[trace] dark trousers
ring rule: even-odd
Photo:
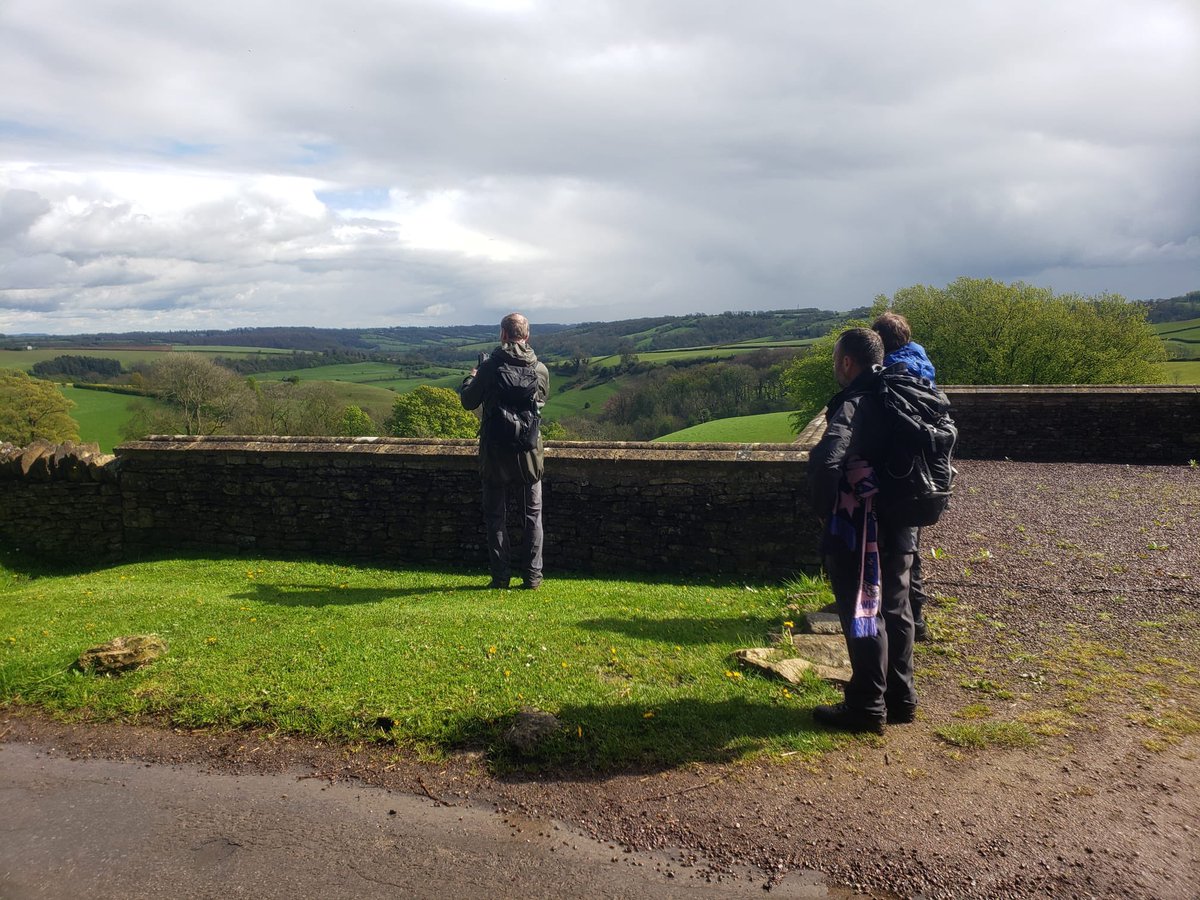
[[[924,620],[923,610],[928,597],[923,586],[920,545],[921,539],[921,530],[917,531],[917,551],[913,554],[913,558],[910,575],[910,590],[909,595],[913,618],[916,623]]]
[[[880,557],[882,585],[881,610],[876,617],[877,635],[873,637],[853,638],[852,623],[860,576],[858,555],[830,555],[825,557],[825,566],[831,582],[851,661],[852,677],[845,690],[845,702],[850,709],[874,716],[883,716],[886,709],[910,709],[916,707],[917,699],[913,681],[913,655],[914,621],[909,602],[909,577],[913,553],[884,553]]]
[[[523,555],[522,567],[523,577],[528,580],[540,581],[542,577],[542,555],[543,537],[542,514],[542,482],[527,485],[517,482],[506,484],[486,481],[482,482],[482,502],[487,538],[490,575],[497,580],[510,577],[510,545],[507,524],[507,491],[519,492],[522,497],[524,514]]]

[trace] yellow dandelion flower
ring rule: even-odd
[[[655,715],[654,711],[646,711],[643,715],[643,719],[649,719],[654,717]]]
[[[582,738],[582,728],[581,726],[577,726],[577,734],[579,738]]]
[[[787,620],[789,621],[784,621],[783,624],[785,627],[790,628],[794,627],[794,625],[793,621]]]
[[[487,648],[487,652],[489,655],[493,655],[497,652],[497,648],[493,645]]]
[[[507,678],[511,676],[511,672],[509,669],[505,669],[504,672],[504,676]]]
[[[565,661],[564,660],[561,664],[562,668],[565,668],[563,669],[569,668],[569,664]]]

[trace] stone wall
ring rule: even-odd
[[[101,455],[96,444],[78,445],[71,443],[56,446],[39,440],[23,449],[0,443],[0,549],[28,552],[46,559],[110,560],[121,556],[123,536],[121,494],[111,456]]]
[[[474,441],[428,441],[400,439],[226,438],[157,438],[122,445],[112,466],[120,514],[105,542],[117,541],[124,555],[179,551],[279,553],[355,559],[383,564],[432,563],[487,568]],[[547,571],[603,572],[633,571],[776,578],[816,564],[816,528],[806,500],[806,455],[793,445],[586,443],[559,442],[548,446],[544,493]],[[36,521],[52,544],[53,524],[19,509],[31,485],[0,482],[13,515],[0,528],[5,535]],[[515,539],[519,539],[520,509],[509,510]],[[59,530],[65,549],[85,544]]]
[[[1200,456],[1200,386],[949,386],[944,388],[953,405],[952,413],[960,429],[959,457],[965,458],[1009,458],[1014,460],[1160,464],[1183,464]]]
[[[389,438],[208,438],[153,438],[118,447],[116,458],[98,456],[94,448],[0,447],[0,548],[20,548],[48,557],[86,559],[181,551],[298,554],[399,565],[407,562],[486,567],[474,441],[430,441]],[[634,571],[775,578],[816,565],[817,534],[805,484],[807,453],[824,428],[818,416],[796,444],[674,444],[561,442],[549,444],[544,491],[547,571],[605,572]],[[1181,464],[1200,456],[1200,387],[947,387],[961,431],[960,457]],[[519,533],[519,509],[510,518]]]

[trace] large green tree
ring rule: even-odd
[[[69,409],[75,404],[63,396],[54,384],[32,378],[23,371],[0,369],[0,440],[24,446],[37,439],[60,442],[79,439],[79,425],[69,416]]]
[[[880,295],[871,311],[871,318],[889,309],[907,317],[915,340],[923,345],[936,366],[939,384],[1143,384],[1163,381],[1157,364],[1166,360],[1164,344],[1145,321],[1145,308],[1112,293],[1089,297],[1073,294],[1056,295],[1052,290],[1025,284],[962,277],[943,288],[919,285],[900,290],[891,298]],[[867,320],[844,324],[821,339],[791,365],[783,377],[797,410],[798,425],[817,413],[837,389],[831,370],[832,350],[838,333],[853,325],[870,325]]]
[[[475,437],[478,432],[479,422],[475,415],[462,407],[458,394],[453,390],[425,385],[396,398],[391,416],[384,423],[389,434],[402,437],[467,438]]]

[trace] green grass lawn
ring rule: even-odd
[[[503,762],[500,736],[515,711],[531,705],[559,716],[564,727],[535,757],[534,764],[597,768],[723,760],[779,751],[820,752],[839,739],[812,726],[810,706],[836,699],[838,692],[815,679],[800,689],[737,668],[729,654],[740,647],[760,646],[785,613],[781,586],[618,579],[549,578],[539,592],[485,590],[486,574],[420,569],[378,569],[272,559],[172,559],[68,573],[33,572],[12,556],[0,566],[0,704],[33,704],[70,720],[153,721],[183,727],[257,727],[342,741],[378,740],[437,754],[458,747],[483,747]],[[120,677],[96,677],[70,668],[82,650],[120,635],[155,632],[169,644],[169,654],[149,667]],[[829,599],[818,582],[809,582],[811,608]],[[385,720],[394,723],[387,735],[378,725]]]
[[[655,439],[660,442],[732,442],[736,443],[763,442],[790,443],[797,437],[790,423],[791,412],[780,412],[714,420],[684,429]]]
[[[330,365],[303,369],[263,373],[254,377],[261,381],[278,380],[295,377],[302,381],[321,381],[360,384],[404,394],[422,385],[457,388],[461,383],[465,370],[431,366],[430,369],[439,373],[437,378],[412,378],[400,376],[396,365],[380,362],[362,362],[358,363]]]

